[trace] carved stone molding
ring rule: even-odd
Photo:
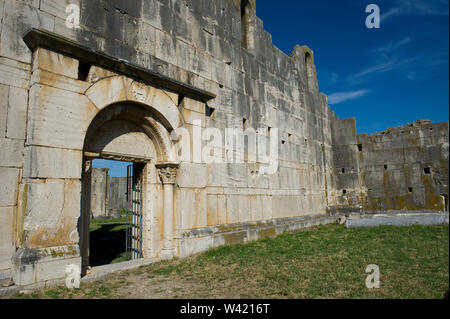
[[[160,163],[162,164],[157,164],[155,165],[158,171],[159,176],[163,184],[175,184],[176,182],[176,176],[179,165],[180,164],[174,163]]]

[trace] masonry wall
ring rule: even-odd
[[[110,177],[108,173],[110,169],[102,168],[92,168],[91,191],[91,214],[92,218],[110,217],[116,214],[113,214],[127,208],[126,191],[127,193],[127,177]]]
[[[193,133],[195,124],[202,128],[256,128],[262,135],[270,129],[278,129],[279,166],[275,174],[260,174],[264,163],[222,164],[206,164],[184,161],[180,164],[174,194],[174,224],[176,255],[185,256],[214,246],[251,240],[333,220],[326,213],[367,209],[404,209],[399,203],[436,210],[443,206],[440,197],[445,189],[443,178],[448,175],[448,159],[445,155],[445,125],[438,129],[439,137],[417,129],[419,147],[408,149],[406,139],[400,148],[407,154],[401,162],[395,162],[387,181],[393,190],[402,164],[433,166],[431,176],[422,176],[418,190],[423,189],[427,195],[416,200],[397,199],[414,195],[395,194],[396,199],[389,199],[375,172],[380,166],[371,159],[382,145],[388,154],[401,139],[385,143],[386,137],[365,137],[357,135],[354,120],[339,121],[335,118],[318,86],[313,53],[307,46],[296,46],[289,57],[273,45],[271,35],[264,30],[262,21],[255,16],[255,1],[249,1],[243,16],[239,0],[0,0],[0,177],[0,271],[9,269],[14,252],[21,247],[44,250],[48,247],[64,247],[57,251],[64,263],[77,262],[79,235],[76,230],[80,212],[80,198],[64,194],[80,194],[84,138],[91,119],[99,112],[87,92],[89,88],[103,79],[110,79],[108,86],[117,96],[131,92],[131,88],[151,92],[158,86],[157,81],[147,87],[119,77],[117,73],[96,66],[84,65],[82,60],[41,49],[32,52],[22,39],[31,28],[49,31],[102,54],[213,94],[215,98],[205,103],[177,92],[160,93],[168,102],[158,112],[175,116],[166,120]],[[151,224],[162,219],[161,199],[150,193],[147,200],[155,209],[155,216],[147,216],[151,236],[149,252],[156,257],[163,237],[162,229],[151,229]],[[71,29],[66,26],[66,6],[72,3],[81,7],[80,29]],[[49,257],[27,282],[42,281],[57,263]],[[156,174],[151,171],[151,190],[160,190],[161,186]],[[128,143],[129,139],[144,141],[137,131],[122,145],[138,148],[137,143]],[[437,153],[440,148],[442,156],[429,158],[427,151]],[[64,269],[59,266],[54,272],[63,277]],[[358,143],[364,144],[362,154],[358,153]],[[305,221],[307,216],[313,216],[313,221]]]
[[[429,121],[420,120],[413,123],[396,128],[389,129],[383,132],[370,135],[362,134],[357,135],[357,142],[363,150],[359,152],[361,175],[361,180],[367,194],[363,206],[365,211],[410,210],[448,211],[448,156],[449,138],[448,123],[437,123],[433,124]]]
[[[432,124],[429,120],[420,120],[400,127],[387,129],[386,131],[369,135],[356,133],[355,119],[332,119],[334,159],[337,182],[336,194],[337,198],[336,206],[329,210],[374,212],[381,211],[411,211],[415,210],[430,211],[448,211],[448,152],[449,142],[448,122]]]

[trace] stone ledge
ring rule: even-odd
[[[398,212],[393,214],[388,214],[384,213],[382,214],[364,215],[360,218],[354,219],[347,219],[345,224],[347,228],[360,227],[375,227],[383,225],[400,226],[425,225],[427,226],[440,225],[449,225],[449,213],[430,213],[410,212],[406,213]]]

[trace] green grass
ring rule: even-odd
[[[449,277],[449,227],[397,227],[359,228],[348,229],[337,225],[330,225],[293,234],[285,234],[273,239],[264,239],[257,242],[226,247],[211,250],[193,259],[176,263],[170,262],[149,267],[149,271],[158,275],[179,278],[189,278],[200,281],[212,290],[226,290],[245,298],[442,298],[448,289]],[[366,267],[369,263],[379,265],[381,276],[381,289],[370,290],[365,287]]]
[[[107,281],[85,285],[71,295],[66,291],[48,292],[41,297],[50,298],[57,296],[67,298],[110,298],[120,294],[128,275],[141,276],[144,282],[156,276],[168,281],[187,281],[195,283],[195,289],[190,289],[184,298],[214,298],[218,296],[229,298],[443,298],[449,287],[449,228],[442,226],[431,227],[427,226],[399,227],[386,226],[374,228],[357,228],[347,229],[340,225],[328,225],[292,234],[281,235],[274,239],[265,239],[251,243],[217,248],[196,256],[164,262],[117,274]],[[365,280],[368,275],[365,271],[368,264],[377,264],[380,269],[380,289],[369,290],[365,286]],[[155,285],[161,280],[153,280]],[[155,287],[159,292],[162,287]]]

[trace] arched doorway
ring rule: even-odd
[[[80,244],[80,252],[82,259],[82,273],[85,274],[93,258],[90,249],[90,234],[89,230],[92,214],[91,191],[92,161],[96,159],[104,159],[130,162],[127,181],[127,213],[126,236],[123,241],[123,247],[129,251],[131,259],[156,256],[160,247],[152,243],[153,239],[167,236],[158,232],[160,225],[151,225],[156,215],[164,216],[164,193],[156,164],[173,160],[168,130],[164,123],[162,116],[147,106],[134,103],[127,102],[113,104],[102,109],[95,117],[87,130],[83,151],[83,162],[81,212],[79,224]],[[162,223],[164,218],[155,218]]]

